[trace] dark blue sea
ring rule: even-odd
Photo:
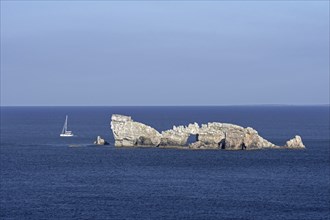
[[[231,107],[1,107],[1,160],[0,219],[199,219],[330,219],[330,201],[329,106],[294,107],[290,106],[249,106]],[[307,150],[256,150],[252,151],[196,150],[163,149],[155,148],[115,148],[113,136],[110,127],[110,118],[113,113],[131,115],[135,121],[143,122],[161,131],[172,128],[173,125],[186,125],[193,122],[204,123],[216,121],[238,124],[245,127],[249,126],[258,130],[260,135],[278,145],[282,145],[289,139],[298,133],[302,138]],[[65,119],[65,115],[69,115],[69,128],[78,136],[70,138],[59,137]],[[98,134],[111,143],[107,146],[96,146],[92,144]]]

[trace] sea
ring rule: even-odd
[[[142,107],[1,107],[0,196],[0,219],[185,219],[291,219],[330,219],[330,170],[329,105],[323,106],[266,106]],[[175,125],[187,125],[194,122],[201,124],[209,122],[218,122],[231,123],[256,129],[262,137],[278,145],[282,145],[297,134],[301,136],[307,149],[301,150],[277,149],[244,151],[212,150],[191,150],[148,148],[116,148],[110,125],[112,113],[132,116],[134,121],[142,122],[153,127],[159,131],[170,129]],[[68,127],[76,136],[68,138],[59,137],[66,115],[68,115]],[[111,144],[103,147],[92,145],[99,135]]]

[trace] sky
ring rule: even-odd
[[[329,1],[123,1],[1,1],[1,106],[91,106],[198,105],[264,105],[268,104],[299,105],[308,105],[329,104]]]

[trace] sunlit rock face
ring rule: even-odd
[[[287,141],[285,145],[284,146],[284,147],[289,148],[300,149],[304,149],[305,147],[300,136],[298,135],[295,136],[295,137]]]
[[[102,136],[97,136],[96,142],[95,140],[94,143],[96,145],[107,145],[110,143],[106,142],[103,138],[100,137]]]
[[[199,130],[196,143],[192,143],[189,147],[196,149],[196,148],[207,149],[216,149],[239,150],[260,149],[265,148],[276,148],[277,146],[259,136],[257,131],[249,127],[248,128],[244,128],[240,126],[232,124],[224,123],[212,122],[214,123],[203,124]]]
[[[281,148],[261,137],[256,130],[250,127],[245,128],[237,125],[225,123],[213,122],[199,126],[196,122],[187,126],[173,126],[173,128],[160,133],[152,127],[139,122],[134,122],[130,116],[128,116],[113,114],[111,120],[111,127],[115,140],[115,146],[120,147],[132,147],[136,146],[143,147],[172,147],[196,149],[214,149],[237,150],[247,150],[273,148]],[[300,136],[297,136],[286,143],[285,148],[304,148]],[[187,141],[190,135],[196,135],[196,141],[188,145],[187,146]]]
[[[142,123],[136,122],[133,121],[130,116],[116,115],[112,115],[111,122],[111,127],[115,140],[115,147],[122,147],[145,146],[157,146],[160,144],[161,136],[159,132],[153,128]]]

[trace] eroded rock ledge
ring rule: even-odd
[[[111,128],[113,132],[116,147],[132,147],[136,146],[143,147],[172,147],[196,149],[215,149],[238,150],[247,150],[271,148],[296,148],[298,149],[305,148],[300,136],[296,136],[292,139],[286,142],[285,146],[281,147],[274,144],[261,137],[256,130],[250,127],[244,128],[240,126],[232,124],[213,122],[199,126],[196,122],[187,126],[173,126],[173,129],[167,130],[160,133],[155,129],[142,123],[133,121],[131,117],[117,114],[113,114],[111,118]],[[187,141],[190,135],[196,135],[196,142],[187,145]]]

